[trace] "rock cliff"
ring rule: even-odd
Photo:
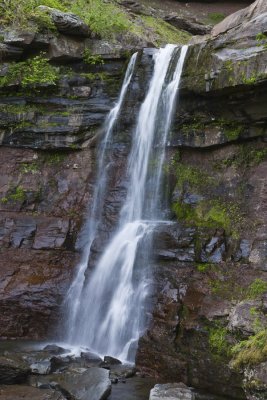
[[[266,352],[267,236],[266,178],[267,160],[266,136],[267,126],[266,99],[267,75],[267,9],[264,0],[258,0],[248,8],[235,14],[214,27],[210,35],[193,39],[184,69],[181,90],[167,152],[164,189],[168,198],[171,224],[157,228],[154,239],[154,262],[155,291],[151,299],[152,307],[150,327],[139,343],[137,365],[144,372],[164,381],[181,381],[198,388],[237,399],[264,399],[266,391]],[[57,324],[60,317],[60,305],[71,280],[79,255],[79,236],[90,201],[95,177],[95,149],[106,116],[117,96],[129,54],[139,50],[138,65],[115,134],[115,146],[109,151],[113,167],[109,177],[109,192],[105,202],[103,223],[100,236],[93,246],[94,255],[99,253],[112,230],[125,195],[125,164],[129,146],[131,128],[135,122],[135,115],[144,96],[152,70],[151,55],[154,49],[142,51],[144,41],[112,43],[93,35],[79,18],[67,13],[45,10],[50,13],[58,33],[33,33],[19,30],[5,31],[0,44],[1,63],[0,72],[0,112],[1,168],[0,187],[1,295],[0,337],[5,338],[45,338]],[[45,74],[36,78],[33,72],[37,63]],[[24,71],[22,76],[17,74],[17,64]]]
[[[266,50],[267,12],[265,2],[257,1],[248,8],[231,16],[213,29],[211,36],[191,46],[184,71],[180,98],[170,143],[167,180],[172,212],[176,215],[178,224],[170,224],[167,230],[163,228],[156,233],[155,246],[157,290],[159,294],[154,300],[155,307],[150,328],[144,337],[140,339],[137,363],[144,371],[156,373],[161,379],[179,381],[233,398],[263,399],[266,392],[266,385],[263,371],[265,367],[266,325],[265,299],[267,286],[266,281],[266,155]]]

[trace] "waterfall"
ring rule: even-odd
[[[105,123],[104,130],[105,134],[100,144],[98,154],[97,178],[93,198],[92,205],[89,211],[89,216],[83,229],[81,236],[82,257],[77,269],[76,275],[68,291],[64,305],[67,311],[67,320],[65,324],[67,332],[66,338],[67,342],[72,343],[76,335],[77,320],[80,312],[81,298],[85,280],[85,272],[87,268],[92,244],[95,238],[98,226],[100,222],[106,185],[108,164],[106,161],[106,152],[115,123],[120,113],[123,102],[133,75],[134,70],[138,53],[135,53],[131,58],[127,68],[119,97],[118,101],[109,113]]]
[[[158,50],[154,56],[154,70],[147,94],[141,107],[132,141],[132,145],[127,168],[128,186],[125,203],[120,212],[118,227],[103,252],[87,283],[84,279],[84,274],[87,267],[92,242],[95,236],[101,213],[105,188],[106,172],[105,155],[105,149],[121,106],[134,69],[135,59],[132,59],[128,68],[116,110],[111,112],[99,157],[99,174],[93,204],[87,226],[88,236],[83,255],[76,277],[68,292],[67,301],[69,308],[68,326],[70,343],[85,346],[102,355],[111,355],[124,360],[133,360],[134,355],[132,350],[145,326],[144,309],[145,301],[149,292],[149,266],[147,260],[143,264],[138,257],[138,251],[142,246],[146,248],[146,241],[160,216],[159,205],[161,178],[167,137],[170,127],[183,66],[186,55],[187,47],[179,48],[173,45],[168,45],[164,48]],[[151,172],[151,163],[156,157],[156,163]],[[149,252],[149,245],[145,251]]]

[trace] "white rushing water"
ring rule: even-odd
[[[104,130],[105,134],[101,142],[98,153],[98,171],[92,205],[89,211],[89,217],[83,229],[82,236],[84,239],[81,245],[82,251],[82,257],[77,269],[76,275],[68,291],[65,302],[65,306],[67,310],[67,318],[66,325],[67,333],[66,338],[67,342],[72,343],[76,337],[77,327],[77,321],[80,311],[81,299],[85,278],[85,272],[87,268],[92,244],[95,238],[98,225],[100,221],[103,204],[104,193],[105,194],[108,165],[105,158],[108,144],[113,131],[114,125],[118,117],[130,83],[132,78],[138,53],[135,53],[131,58],[127,68],[118,101],[108,115],[105,124]]]
[[[186,55],[187,47],[180,49],[173,45],[168,45],[164,48],[158,50],[154,56],[154,71],[146,97],[141,107],[132,141],[132,146],[127,166],[128,186],[125,203],[121,210],[118,228],[103,252],[89,280],[85,282],[84,273],[87,268],[92,242],[95,237],[98,223],[101,216],[101,208],[105,191],[106,172],[100,172],[106,169],[105,158],[105,149],[112,132],[114,124],[118,115],[134,69],[135,58],[130,61],[118,103],[110,113],[108,125],[100,156],[98,180],[91,213],[87,223],[88,237],[76,277],[68,293],[67,302],[69,306],[68,331],[69,329],[68,341],[73,344],[85,346],[102,355],[111,355],[122,360],[133,361],[134,353],[133,349],[145,326],[144,307],[149,288],[149,260],[146,256],[138,257],[138,249],[146,248],[145,254],[149,252],[148,237],[157,222],[159,205],[161,178],[167,137],[170,127],[183,66]]]

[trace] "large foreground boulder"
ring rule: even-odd
[[[13,355],[8,355],[6,356],[2,355],[4,356],[0,356],[0,384],[14,384],[27,382],[26,381],[30,373],[30,369],[28,365],[23,361],[17,357]]]
[[[102,368],[93,367],[87,370],[84,368],[78,368],[69,369],[65,372],[48,376],[39,377],[31,380],[31,386],[41,387],[47,386],[57,390],[64,394],[68,399],[79,400],[103,400],[107,399],[111,392],[111,382],[109,378],[109,371]]]

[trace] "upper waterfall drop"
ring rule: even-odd
[[[99,169],[97,185],[95,192],[93,204],[87,225],[88,233],[87,244],[84,249],[82,260],[76,277],[69,291],[67,299],[69,304],[68,327],[70,333],[68,339],[73,344],[87,346],[92,350],[102,355],[108,354],[123,360],[133,360],[134,354],[131,348],[145,328],[144,307],[148,292],[150,275],[148,261],[149,245],[146,246],[146,262],[142,263],[138,257],[138,252],[154,227],[159,216],[158,210],[162,168],[165,155],[165,148],[168,134],[170,127],[183,66],[188,46],[179,47],[172,45],[168,45],[164,48],[158,50],[154,56],[154,70],[147,94],[139,112],[136,128],[133,136],[131,151],[129,156],[127,169],[128,185],[125,203],[121,210],[117,229],[104,250],[89,280],[85,282],[84,274],[89,260],[91,246],[96,233],[98,221],[101,217],[101,206],[105,192],[105,149],[113,128],[107,131],[99,157]],[[149,170],[149,165],[156,155],[157,161],[153,171]],[[113,126],[119,112],[118,108],[111,118]],[[132,75],[128,68],[128,82]],[[120,93],[125,95],[127,88]],[[120,108],[123,101],[117,103]]]

